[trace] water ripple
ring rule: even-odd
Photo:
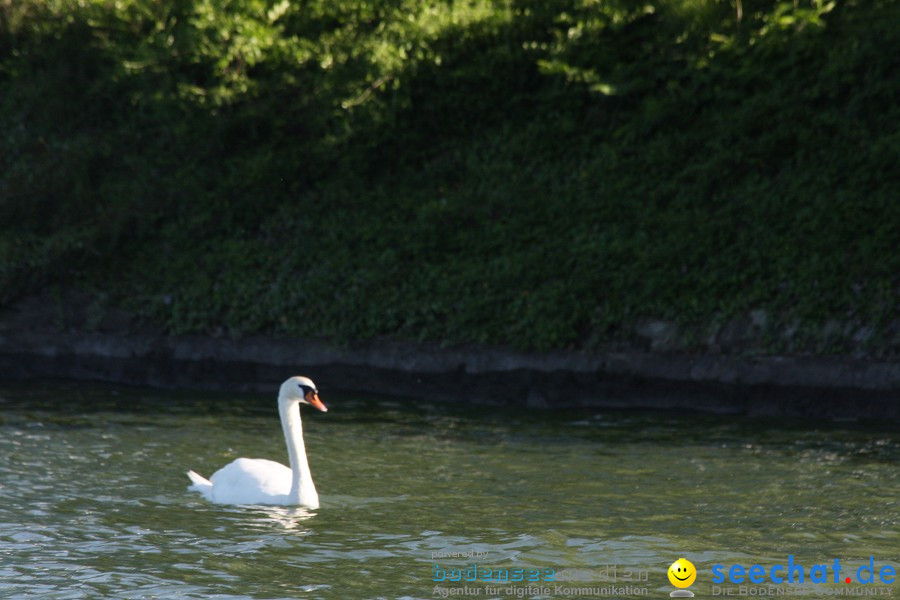
[[[882,564],[900,564],[900,433],[851,425],[778,423],[712,417],[585,411],[551,414],[539,411],[479,410],[355,397],[336,400],[328,415],[311,418],[305,430],[311,465],[322,499],[321,509],[216,506],[186,491],[186,468],[209,473],[240,454],[286,460],[272,400],[170,396],[136,390],[19,388],[0,391],[0,535],[0,598],[431,598],[433,564],[464,565],[473,560],[500,567],[590,568],[607,564],[654,570],[653,590],[665,588],[661,573],[674,557],[689,554],[701,570],[717,563],[774,564],[792,553],[812,561],[838,557],[860,564],[871,555]]]

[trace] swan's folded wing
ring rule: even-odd
[[[215,473],[211,478],[212,487],[211,500],[216,503],[229,504],[284,504],[291,487],[291,470],[283,465],[266,459],[239,458]]]

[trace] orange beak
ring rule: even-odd
[[[327,412],[327,408],[319,397],[317,393],[313,391],[311,391],[306,394],[305,399],[310,405],[323,412]]]

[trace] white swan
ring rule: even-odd
[[[310,472],[303,439],[299,405],[304,402],[326,413],[327,409],[320,399],[314,382],[306,377],[296,376],[290,378],[281,385],[278,400],[279,412],[288,450],[290,469],[276,462],[264,459],[239,458],[215,472],[209,480],[190,470],[187,474],[193,483],[187,489],[200,492],[208,501],[221,504],[252,505],[302,505],[312,508],[319,508],[319,499]]]

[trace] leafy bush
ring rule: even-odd
[[[356,340],[381,336],[443,342],[479,342],[533,349],[594,348],[632,340],[638,322],[662,318],[693,332],[765,309],[776,329],[793,328],[808,334],[770,340],[770,351],[848,351],[853,326],[826,349],[815,338],[830,321],[881,328],[895,319],[900,259],[894,248],[900,225],[900,105],[896,100],[898,2],[655,0],[645,3],[578,0],[485,2],[202,0],[25,0],[0,4],[0,277],[5,302],[32,291],[73,284],[110,293],[114,300],[176,332],[260,332]]]

